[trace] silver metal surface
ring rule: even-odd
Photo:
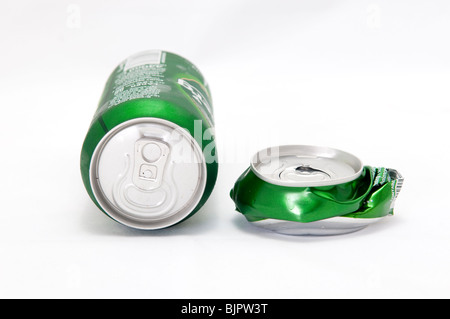
[[[390,208],[393,209],[395,205],[396,200],[403,186],[404,178],[397,170],[389,168],[388,170],[390,175],[391,179],[396,181],[394,185],[395,189],[393,189],[394,197],[392,200]]]
[[[351,181],[357,178],[361,175],[363,168],[363,164],[358,158],[351,154],[340,150],[326,147],[302,145],[285,145],[265,149],[257,153],[253,158],[251,164],[251,168],[258,177],[267,182],[278,185],[292,187],[311,187],[335,185]]]
[[[170,151],[169,147],[167,144],[149,137],[139,139],[135,144],[134,163],[134,170],[132,174],[132,178],[134,185],[143,190],[149,190],[157,188],[161,186],[164,176],[164,171]]]
[[[140,118],[125,122],[111,130],[100,142],[94,152],[92,159],[90,173],[91,184],[95,197],[105,212],[114,219],[123,224],[137,229],[158,229],[168,227],[182,220],[190,214],[197,205],[203,194],[206,183],[206,163],[201,149],[190,133],[171,122],[156,118]]]
[[[257,227],[261,228],[281,234],[290,235],[309,235],[313,236],[336,235],[350,233],[363,229],[369,225],[377,222],[387,217],[365,219],[363,218],[335,217],[307,223],[303,223],[283,220],[269,219],[253,222],[250,223]]]

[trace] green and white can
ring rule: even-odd
[[[153,50],[136,54],[123,61],[113,72],[108,79],[97,110],[88,130],[81,152],[81,174],[86,189],[93,202],[107,215],[121,224],[138,229],[162,229],[176,224],[191,216],[201,208],[211,194],[217,177],[218,165],[215,143],[214,122],[210,91],[204,77],[194,65],[182,57],[165,51]]]
[[[253,225],[279,233],[291,235],[332,235],[353,232],[379,221],[393,214],[394,204],[403,183],[403,177],[394,169],[379,167],[364,166],[361,160],[348,152],[326,147],[303,145],[284,145],[261,150],[253,157],[250,167],[238,178],[230,194],[239,212]]]

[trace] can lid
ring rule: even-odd
[[[363,168],[363,164],[358,158],[351,154],[340,150],[326,147],[303,145],[285,145],[272,147],[260,151],[252,157],[251,167],[252,171],[260,178],[265,181],[276,185],[292,187],[311,187],[335,185],[351,181],[357,178],[362,174]]]
[[[97,146],[92,157],[90,172],[91,184],[95,196],[99,204],[108,215],[122,224],[139,229],[158,229],[170,226],[184,219],[195,209],[203,194],[206,183],[206,164],[200,147],[188,131],[171,122],[157,118],[138,118],[120,124],[106,134]]]

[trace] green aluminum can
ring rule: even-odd
[[[121,224],[138,229],[159,229],[172,226],[190,217],[201,208],[211,194],[217,177],[218,165],[215,143],[214,122],[210,90],[200,71],[190,62],[178,55],[164,51],[152,50],[136,54],[123,61],[111,74],[106,84],[97,109],[89,128],[81,150],[81,174],[86,189],[93,202],[107,215]]]
[[[378,167],[364,166],[360,160],[352,154],[333,148],[303,145],[287,145],[269,148],[259,152],[253,157],[250,167],[239,177],[230,193],[238,211],[253,225],[283,234],[294,235],[331,235],[347,233],[359,230],[388,216],[393,214],[394,204],[403,183],[403,177],[394,169]]]

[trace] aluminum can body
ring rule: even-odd
[[[126,59],[114,70],[107,81],[96,112],[90,125],[82,147],[80,165],[83,182],[90,197],[99,208],[110,217],[122,224],[136,229],[159,229],[174,225],[190,217],[202,207],[212,192],[217,177],[218,167],[214,128],[212,101],[208,85],[197,67],[183,57],[166,51],[153,50],[138,53]]]
[[[249,168],[239,177],[230,193],[238,212],[242,213],[247,220],[254,225],[287,235],[333,235],[356,231],[393,214],[394,203],[402,186],[403,178],[397,171],[393,169],[363,165],[361,161],[351,154],[333,148],[300,145],[276,147],[258,152],[252,160]]]

